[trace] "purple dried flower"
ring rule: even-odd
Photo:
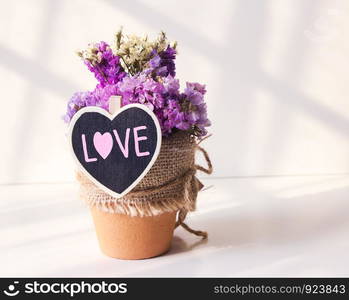
[[[90,71],[93,72],[96,78],[99,82],[99,87],[104,87],[109,84],[116,84],[126,76],[126,74],[120,64],[120,60],[119,56],[114,55],[111,49],[107,43],[102,41],[97,43],[91,48],[84,52],[80,53],[85,63]]]
[[[75,92],[68,102],[67,107],[67,111],[65,115],[63,116],[63,120],[67,123],[70,121],[73,116],[81,107],[85,106],[86,100],[85,100],[87,96],[88,92]]]
[[[189,124],[190,127],[194,127],[194,131],[196,129],[198,136],[203,136],[207,134],[206,127],[210,126],[211,124],[207,116],[207,106],[204,102],[204,95],[206,92],[205,86],[198,83],[190,83],[186,82],[186,88],[183,94],[181,94],[182,102],[182,109],[185,113],[185,125]]]
[[[186,88],[184,92],[184,95],[185,93],[187,99],[193,104],[195,105],[199,105],[204,102],[203,97],[206,92],[205,87],[205,86],[198,83],[191,83],[187,82],[186,84]]]
[[[118,92],[122,97],[123,105],[134,103],[140,103],[145,105],[153,111],[159,120],[163,135],[167,135],[173,132],[173,130],[189,130],[193,129],[198,136],[204,136],[207,132],[205,127],[209,126],[210,122],[207,118],[207,110],[203,97],[206,91],[204,86],[197,83],[187,83],[187,87],[183,93],[179,93],[179,81],[170,75],[161,79],[159,83],[151,77],[147,76],[147,73],[141,73],[140,75],[132,77],[125,77],[122,81],[117,84]]]
[[[180,80],[176,79],[170,75],[162,79],[162,83],[164,87],[165,90],[169,96],[178,96],[179,94],[179,90],[180,86],[179,81]]]
[[[192,89],[196,91],[197,91],[203,95],[206,93],[206,86],[198,83],[192,83],[188,82],[187,81],[186,86],[188,89]]]
[[[109,98],[113,95],[117,95],[118,91],[116,85],[109,85],[104,87],[99,87],[97,86],[95,90],[91,91],[79,92],[75,93],[69,101],[67,107],[67,112],[65,116],[63,116],[64,121],[68,123],[76,112],[80,109],[87,106],[95,106],[100,107],[108,111],[109,103]]]
[[[132,77],[126,77],[123,81],[119,82],[117,86],[120,94],[122,98],[123,105],[134,103],[138,103],[146,105],[150,109],[155,112],[157,110],[162,108],[164,104],[164,100],[162,96],[164,89],[163,85],[161,83],[157,82],[143,74]]]
[[[177,115],[180,111],[180,106],[177,98],[179,85],[178,81],[171,77],[164,80],[164,84],[156,81],[152,78],[143,73],[137,76],[124,78],[124,80],[117,85],[119,92],[122,97],[123,105],[134,103],[140,103],[145,105],[154,112],[158,119],[164,135],[171,133],[171,130],[176,127],[176,121]]]
[[[175,69],[175,65],[174,61],[176,57],[176,51],[173,47],[167,46],[166,50],[164,50],[158,53],[155,49],[151,52],[151,56],[152,58],[150,59],[148,64],[149,66],[146,72],[151,74],[154,77],[158,76],[162,77],[166,77],[170,74],[173,78],[176,74]]]
[[[164,136],[166,136],[177,130],[188,130],[198,136],[203,136],[207,134],[206,127],[210,126],[210,122],[207,116],[207,107],[204,101],[204,96],[206,92],[205,86],[198,83],[187,83],[184,92],[180,92],[179,80],[174,78],[176,73],[175,66],[176,51],[175,46],[171,47],[165,40],[165,35],[163,34],[158,46],[154,46],[151,53],[147,52],[142,60],[134,57],[135,61],[142,62],[130,66],[126,64],[128,72],[137,73],[132,76],[126,73],[120,64],[120,57],[114,54],[108,44],[103,41],[93,45],[86,50],[78,53],[83,59],[89,70],[93,72],[99,83],[93,92],[76,92],[68,103],[67,112],[64,119],[67,123],[80,108],[87,106],[97,106],[107,110],[110,96],[115,95],[121,95],[123,105],[134,103],[144,104],[157,116]],[[125,60],[121,50],[120,55]],[[165,50],[157,52],[160,48]]]

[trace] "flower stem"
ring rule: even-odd
[[[124,56],[120,56],[123,62],[127,68],[129,74],[130,73],[132,75],[135,75],[133,74],[132,73],[131,71],[130,68],[125,61],[126,60],[122,57]]]

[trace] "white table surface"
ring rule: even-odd
[[[47,277],[63,276],[96,277],[219,276],[247,277],[252,276],[349,276],[349,217],[349,176],[332,176],[277,177],[210,179],[202,180],[205,184],[212,187],[200,193],[198,201],[198,211],[190,215],[187,221],[194,228],[209,231],[209,239],[204,242],[180,228],[176,230],[171,251],[165,255],[152,259],[136,261],[124,261],[106,257],[99,250],[92,222],[88,209],[77,198],[77,183],[12,185],[0,186],[0,277],[14,276]]]

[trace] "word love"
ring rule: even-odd
[[[107,193],[116,198],[121,197],[131,191],[148,172],[155,162],[160,151],[162,137],[161,130],[158,120],[154,113],[145,106],[140,104],[131,104],[122,107],[116,114],[112,115],[106,111],[98,107],[86,107],[79,110],[73,117],[70,123],[68,135],[73,156],[80,171],[94,184]]]
[[[115,141],[118,147],[125,158],[129,158],[129,149],[130,133],[131,129],[127,127],[125,134],[125,138],[122,142],[118,132],[116,129],[112,130],[115,140],[110,132],[106,132],[103,134],[97,131],[93,136],[93,143],[94,147],[100,156],[104,159],[108,157],[112,150],[114,146]],[[142,130],[146,130],[148,128],[145,126],[139,126],[134,128],[133,129],[133,133],[134,145],[135,153],[137,157],[147,156],[150,155],[150,151],[140,151],[140,142],[148,139],[147,136],[140,136],[138,132]],[[93,162],[97,161],[97,158],[89,156],[86,139],[86,135],[82,133],[81,137],[83,148],[85,162]]]

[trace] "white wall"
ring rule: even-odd
[[[230,176],[281,175],[338,173],[349,172],[349,76],[349,1],[304,1],[286,0],[264,1],[209,1],[198,0],[184,1],[113,1],[109,0],[53,1],[15,1],[0,1],[0,73],[2,112],[1,116],[0,183],[69,181],[73,179],[73,163],[67,150],[64,134],[66,125],[59,119],[65,110],[66,102],[75,91],[94,88],[96,81],[73,52],[91,41],[112,41],[114,32],[121,24],[128,32],[156,34],[161,28],[180,43],[177,61],[178,74],[183,84],[186,80],[206,83],[208,88],[207,100],[213,135],[205,144],[214,162],[216,177]]]

